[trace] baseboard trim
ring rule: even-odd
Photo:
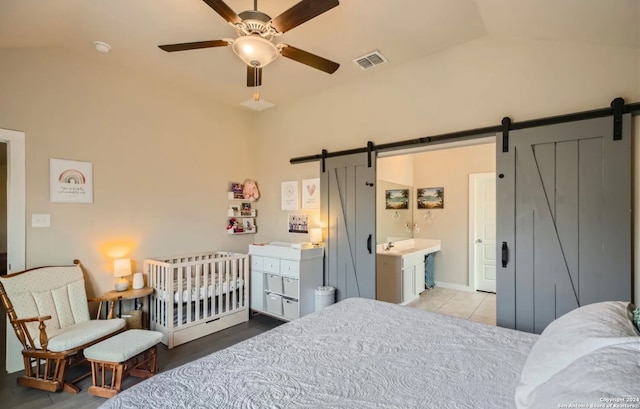
[[[475,292],[468,286],[453,283],[449,283],[445,282],[435,281],[435,286],[449,289],[460,290],[458,291]]]

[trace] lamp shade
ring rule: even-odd
[[[317,244],[322,242],[322,229],[318,227],[319,228],[311,228],[310,230],[309,237],[310,235],[310,240],[313,244]]]
[[[265,66],[277,58],[279,54],[277,47],[271,42],[257,35],[248,35],[237,38],[233,43],[232,50],[248,65],[254,67],[263,67]]]
[[[127,259],[118,259],[114,260],[114,276],[117,277],[122,277],[131,275],[131,263],[130,259],[126,258]]]

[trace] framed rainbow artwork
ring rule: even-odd
[[[50,201],[60,203],[93,203],[93,184],[92,163],[79,161],[56,159],[50,158]]]

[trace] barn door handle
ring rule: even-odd
[[[508,262],[509,256],[509,251],[508,247],[507,242],[502,242],[502,246],[501,251],[502,255],[501,259],[503,268],[506,268]]]
[[[367,240],[367,247],[369,254],[372,254],[372,236],[370,233]]]

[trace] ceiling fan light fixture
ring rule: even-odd
[[[232,48],[236,55],[247,65],[261,68],[267,65],[278,57],[279,52],[276,46],[271,42],[257,35],[248,35],[237,38],[233,43]]]

